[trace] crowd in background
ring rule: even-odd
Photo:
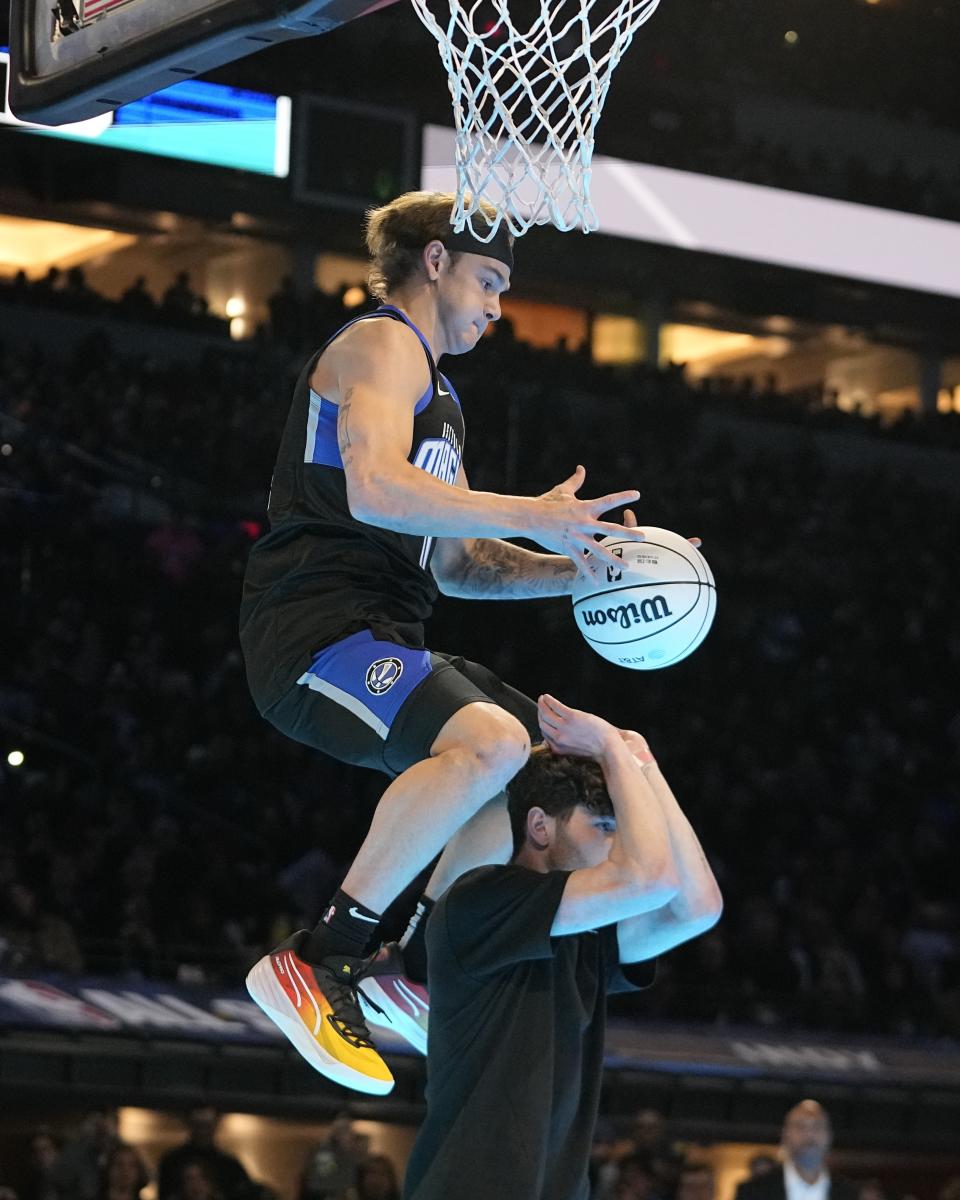
[[[265,1182],[252,1178],[238,1157],[218,1144],[219,1112],[211,1105],[197,1104],[185,1114],[186,1139],[159,1155],[152,1171],[143,1153],[122,1139],[115,1108],[96,1109],[63,1129],[48,1124],[38,1125],[10,1149],[0,1167],[0,1196],[5,1200],[140,1200],[148,1188],[153,1200],[276,1200],[277,1193]],[[389,1157],[371,1152],[366,1140],[346,1113],[332,1121],[327,1135],[309,1150],[302,1167],[297,1200],[400,1200],[398,1170]]]
[[[358,303],[347,304],[348,293],[363,292],[345,285],[329,293],[317,287],[304,295],[288,275],[268,301],[268,315],[253,340],[221,354],[212,347],[199,367],[153,356],[118,365],[110,338],[91,338],[67,375],[54,368],[38,347],[0,346],[10,379],[0,411],[12,416],[28,411],[35,428],[68,440],[92,452],[132,451],[144,458],[166,459],[180,476],[208,480],[210,470],[238,496],[252,492],[257,469],[263,479],[263,460],[250,457],[261,448],[260,435],[272,436],[277,423],[277,388],[289,386],[321,335],[377,305],[365,292]],[[822,384],[787,390],[779,388],[774,377],[741,372],[733,363],[715,376],[686,381],[682,362],[661,368],[639,363],[631,368],[599,368],[591,362],[588,347],[572,349],[561,339],[554,348],[534,348],[514,337],[510,321],[504,317],[479,352],[493,370],[518,381],[519,388],[576,386],[658,402],[668,398],[672,407],[705,408],[732,415],[924,445],[960,449],[960,421],[955,413],[905,410],[897,418],[861,407],[851,412],[838,406],[836,393]],[[94,293],[78,267],[68,272],[76,284],[48,286],[49,277],[30,283],[24,275],[0,285],[0,305],[24,303],[54,307],[103,320],[119,345],[124,343],[123,321],[134,319],[168,325],[163,301],[149,310],[128,306],[127,296],[146,287],[138,278],[116,303]],[[198,303],[184,301],[175,328],[209,334],[211,321],[227,339],[229,323],[210,317],[186,275],[182,285]],[[187,390],[204,398],[204,404],[167,405],[164,397]],[[503,400],[516,408],[517,389],[507,388]],[[92,307],[81,298],[89,293],[97,297]]]
[[[835,472],[806,449],[746,449],[731,435],[702,435],[705,407],[677,372],[597,370],[582,356],[542,353],[496,338],[450,368],[467,413],[466,461],[474,487],[536,495],[568,475],[576,458],[587,466],[586,495],[638,485],[641,520],[700,536],[719,583],[719,616],[704,647],[671,670],[640,675],[605,664],[579,639],[566,600],[489,604],[442,600],[430,628],[430,645],[467,654],[534,695],[546,690],[647,733],[703,839],[727,900],[723,923],[664,962],[657,988],[619,1004],[643,1016],[796,1027],[960,1036],[960,954],[952,847],[957,836],[960,720],[955,688],[960,652],[956,621],[958,499],[886,467]],[[45,351],[5,348],[0,372],[2,576],[14,583],[0,594],[0,732],[26,754],[23,766],[4,769],[6,835],[0,853],[0,971],[38,972],[53,969],[238,983],[248,963],[294,926],[312,922],[358,846],[386,780],[330,761],[283,738],[257,716],[248,697],[235,629],[244,558],[263,525],[265,492],[296,366],[234,350],[193,364],[127,359],[95,340],[61,363]]]
[[[5,1200],[146,1200],[279,1200],[381,1200],[399,1200],[404,1163],[371,1148],[369,1139],[347,1110],[336,1115],[312,1144],[298,1150],[296,1191],[291,1194],[253,1176],[231,1149],[244,1149],[234,1141],[228,1150],[219,1131],[220,1113],[208,1104],[197,1104],[183,1115],[186,1138],[149,1161],[141,1150],[121,1139],[116,1109],[102,1108],[91,1111],[80,1120],[37,1125],[7,1145],[0,1163],[0,1199]],[[600,1118],[596,1127],[589,1167],[592,1200],[732,1200],[729,1184],[721,1189],[712,1160],[710,1139],[678,1140],[663,1112],[644,1107],[631,1116]],[[941,1200],[958,1200],[960,1180],[944,1163],[940,1173],[913,1187],[899,1178],[879,1178],[866,1171],[832,1171],[834,1194],[858,1200],[915,1200],[918,1194]],[[781,1150],[758,1149],[746,1163],[736,1200],[752,1200],[752,1182],[779,1171],[795,1149],[788,1131],[790,1112],[784,1123]],[[828,1165],[832,1135],[828,1123],[826,1137],[821,1140],[821,1165]],[[495,1166],[490,1175],[490,1200],[499,1193]],[[809,1171],[810,1136],[803,1143]],[[801,1107],[820,1105],[807,1099]]]

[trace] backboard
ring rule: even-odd
[[[346,22],[389,5],[396,0],[216,0],[54,0],[11,0],[9,103],[17,117],[53,125],[89,119],[195,75],[283,41],[325,33]]]

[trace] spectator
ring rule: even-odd
[[[142,1192],[149,1182],[149,1175],[143,1162],[136,1150],[129,1146],[120,1144],[114,1147],[105,1163],[99,1196],[99,1200],[139,1200]]]
[[[399,1183],[396,1170],[391,1160],[384,1155],[374,1155],[365,1159],[358,1167],[356,1193],[357,1200],[400,1200]]]
[[[707,1164],[703,1163],[687,1162],[681,1169],[674,1200],[715,1200],[715,1178],[712,1168]]]
[[[665,1195],[660,1189],[661,1185],[650,1159],[643,1154],[635,1153],[623,1159],[620,1163],[615,1185],[612,1193],[616,1200],[658,1200]]]
[[[249,1177],[238,1159],[215,1146],[215,1137],[220,1118],[218,1111],[211,1105],[198,1105],[189,1111],[185,1120],[188,1131],[188,1141],[162,1155],[158,1171],[158,1200],[177,1197],[181,1200],[200,1200],[186,1193],[212,1187],[219,1200],[236,1200],[249,1194],[253,1186]],[[187,1169],[200,1167],[200,1172]]]
[[[155,318],[157,313],[157,306],[153,297],[147,289],[145,277],[141,275],[124,291],[121,297],[122,314],[130,319],[148,321]]]
[[[29,1140],[26,1180],[20,1194],[20,1200],[60,1200],[56,1180],[56,1168],[59,1156],[59,1148],[51,1131],[45,1126],[41,1126],[32,1133]]]
[[[736,1200],[857,1200],[857,1188],[844,1178],[832,1176],[827,1166],[827,1158],[832,1142],[832,1132],[828,1114],[818,1102],[808,1098],[795,1105],[786,1115],[782,1129],[781,1145],[782,1167],[742,1182],[736,1190]]]
[[[209,1165],[200,1161],[187,1161],[183,1166],[180,1176],[180,1188],[175,1194],[176,1200],[224,1200],[224,1193],[219,1189]]]
[[[648,1165],[654,1176],[654,1190],[659,1196],[672,1197],[675,1191],[683,1164],[683,1155],[670,1141],[666,1119],[663,1114],[652,1108],[638,1110],[634,1118],[632,1129],[633,1159]]]
[[[186,271],[179,271],[174,281],[165,291],[161,303],[161,315],[172,324],[188,327],[196,323],[198,319],[204,316],[207,310],[207,303],[199,294],[193,291],[190,285],[190,274]]]
[[[326,1138],[310,1152],[301,1174],[299,1200],[338,1200],[357,1185],[359,1167],[364,1157],[363,1148],[349,1113],[341,1112],[332,1122]]]
[[[99,1200],[102,1194],[102,1184],[108,1164],[115,1151],[124,1145],[119,1138],[116,1111],[110,1108],[93,1110],[84,1120],[76,1134],[66,1142],[53,1171],[53,1177],[57,1193],[67,1200]]]

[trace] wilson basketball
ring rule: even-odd
[[[712,624],[716,608],[716,592],[713,574],[703,555],[684,538],[668,530],[643,526],[644,542],[608,537],[601,543],[622,559],[622,568],[607,567],[594,560],[587,574],[580,575],[573,594],[573,609],[578,628],[591,647],[609,661],[634,670],[655,670],[680,662],[701,645]]]

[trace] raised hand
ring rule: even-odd
[[[608,752],[610,747],[621,741],[621,733],[608,722],[598,716],[567,706],[549,694],[544,694],[538,700],[538,720],[546,743],[553,752],[601,760]]]
[[[584,551],[591,551],[601,562],[621,567],[622,561],[595,540],[597,536],[626,536],[633,540],[643,540],[643,534],[637,532],[635,519],[632,527],[600,520],[600,515],[612,509],[639,499],[636,489],[613,493],[591,500],[581,500],[575,495],[585,481],[585,468],[579,464],[573,475],[536,499],[540,508],[529,534],[546,548],[567,556],[582,570]]]

